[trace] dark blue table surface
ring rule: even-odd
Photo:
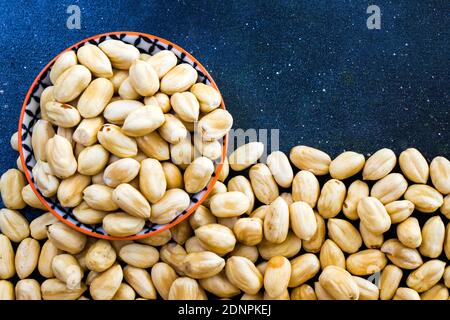
[[[0,36],[0,139],[3,149],[0,153],[0,173],[13,166],[17,156],[9,147],[9,137],[16,130],[21,104],[28,88],[39,71],[51,58],[70,45],[89,36],[109,31],[128,30],[147,32],[170,40],[185,48],[204,64],[219,85],[228,109],[234,116],[236,128],[280,129],[280,149],[287,151],[296,144],[305,144],[321,148],[334,156],[346,149],[368,154],[387,146],[398,152],[407,147],[417,147],[430,159],[437,155],[450,156],[449,108],[450,74],[450,1],[403,1],[320,0],[310,1],[104,1],[12,1],[2,0],[0,6],[1,31]],[[381,30],[368,30],[366,8],[371,2],[380,6],[382,14]],[[66,27],[67,7],[73,3],[81,8],[81,30],[71,30]]]

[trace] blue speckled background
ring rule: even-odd
[[[17,156],[9,147],[9,137],[16,130],[20,107],[29,86],[42,67],[55,55],[70,45],[89,36],[109,31],[128,30],[147,32],[171,40],[188,50],[205,65],[219,85],[227,106],[235,119],[235,128],[280,128],[280,147],[285,152],[298,143],[322,148],[333,156],[350,149],[368,154],[382,147],[389,147],[398,152],[409,146],[417,146],[429,159],[437,155],[450,156],[449,108],[450,80],[450,2],[446,0],[424,1],[415,0],[399,1],[324,0],[306,1],[295,0],[273,1],[56,1],[4,1],[0,2],[0,56],[1,62],[0,85],[0,142],[4,148],[0,154],[0,173],[14,165]],[[380,5],[382,13],[382,30],[368,30],[366,26],[366,8],[371,4]],[[79,5],[82,13],[80,30],[66,29],[67,7],[72,4]]]

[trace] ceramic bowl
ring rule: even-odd
[[[36,162],[33,153],[31,142],[31,138],[36,121],[40,118],[40,95],[45,88],[51,85],[50,78],[50,71],[54,62],[63,52],[71,50],[76,51],[86,43],[97,44],[109,39],[121,40],[138,48],[141,53],[154,54],[162,50],[170,50],[178,57],[178,63],[187,63],[193,66],[198,72],[198,82],[209,84],[218,90],[217,85],[204,67],[191,55],[184,49],[169,41],[153,35],[137,32],[112,32],[94,36],[83,40],[71,46],[50,61],[41,71],[35,79],[27,93],[21,111],[18,130],[20,159],[27,179],[33,190],[44,206],[62,222],[74,229],[90,236],[112,240],[131,240],[149,237],[172,227],[179,223],[193,213],[208,195],[218,178],[226,155],[227,135],[222,140],[222,156],[215,161],[215,171],[211,180],[203,190],[195,194],[190,194],[190,203],[189,208],[180,213],[170,222],[166,224],[155,224],[148,221],[143,229],[136,235],[121,238],[109,236],[103,229],[101,224],[92,225],[82,223],[72,214],[72,208],[68,208],[61,205],[56,197],[49,198],[42,195],[36,187],[33,180],[32,169]],[[226,109],[222,100],[221,108]]]

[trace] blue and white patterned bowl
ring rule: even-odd
[[[154,54],[162,50],[170,50],[178,57],[178,63],[188,63],[196,69],[199,76],[197,81],[211,85],[218,90],[217,86],[212,78],[206,70],[196,59],[183,49],[167,40],[148,34],[137,32],[114,32],[98,35],[85,39],[66,49],[48,63],[34,80],[23,103],[18,127],[20,157],[27,179],[33,190],[45,207],[61,221],[76,230],[91,236],[112,240],[133,240],[148,237],[163,231],[177,224],[189,216],[205,200],[218,178],[226,155],[228,135],[222,139],[223,148],[221,157],[215,161],[215,171],[211,180],[203,190],[195,194],[191,194],[191,203],[187,210],[180,212],[174,220],[166,224],[154,224],[148,221],[144,228],[136,235],[122,238],[109,236],[103,229],[101,224],[93,225],[81,223],[72,213],[72,208],[63,207],[56,197],[48,198],[43,196],[35,186],[32,173],[32,169],[36,162],[32,150],[31,137],[35,123],[40,117],[40,95],[45,88],[51,85],[50,78],[50,69],[61,53],[71,50],[76,51],[86,43],[97,44],[109,39],[121,40],[138,48],[141,53]],[[221,108],[226,109],[222,99]]]

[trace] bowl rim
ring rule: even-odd
[[[215,174],[211,179],[205,192],[201,198],[184,214],[174,221],[157,230],[141,235],[136,235],[125,237],[116,237],[105,234],[105,235],[87,230],[77,226],[65,219],[55,212],[44,198],[39,193],[34,183],[26,166],[23,150],[22,141],[22,125],[26,108],[31,95],[39,80],[42,76],[50,67],[62,54],[75,48],[91,40],[97,39],[104,36],[119,35],[126,34],[124,35],[141,36],[157,40],[173,47],[184,54],[200,68],[211,84],[219,93],[221,97],[221,103],[219,107],[226,110],[225,104],[219,88],[212,77],[204,66],[186,50],[174,43],[166,39],[148,33],[133,31],[113,31],[99,34],[86,38],[66,48],[58,54],[45,65],[34,79],[28,90],[22,105],[18,126],[18,134],[19,156],[27,180],[30,185],[32,190],[47,210],[55,216],[60,221],[77,231],[96,238],[111,240],[136,240],[150,237],[165,231],[180,223],[194,213],[197,209],[204,201],[208,196],[219,178],[227,154],[228,136],[228,132],[223,138],[221,161],[216,167]]]

